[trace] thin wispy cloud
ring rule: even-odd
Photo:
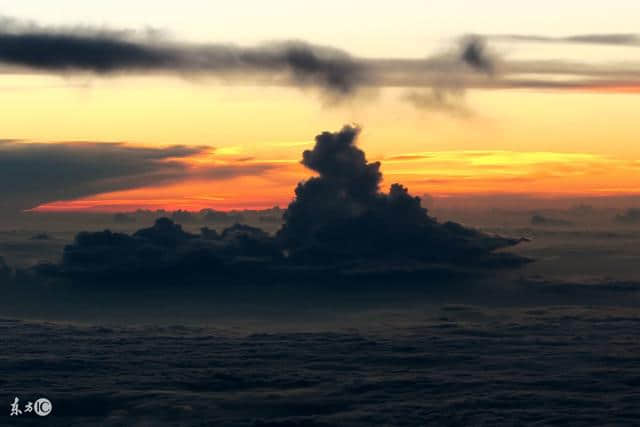
[[[598,44],[607,45],[630,46],[640,46],[640,35],[631,33],[607,33],[599,34],[596,33],[592,34],[582,34],[559,37],[552,37],[540,35],[528,34],[501,34],[489,35],[483,36],[492,40],[499,40],[517,42],[552,43],[567,44]]]

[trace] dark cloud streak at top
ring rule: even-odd
[[[137,39],[125,32],[105,31],[83,28],[48,28],[35,25],[19,25],[13,24],[0,29],[0,62],[11,65],[45,71],[60,72],[80,71],[84,72],[105,73],[150,71],[188,73],[203,73],[227,75],[238,73],[282,73],[288,75],[293,83],[301,85],[315,85],[342,94],[348,93],[365,81],[364,69],[347,54],[341,51],[294,41],[268,44],[250,48],[220,44],[195,44],[177,43],[150,38]]]
[[[135,33],[87,27],[43,27],[36,24],[26,24],[5,18],[0,20],[0,64],[43,72],[64,73],[88,72],[97,74],[165,72],[183,74],[201,74],[227,78],[241,77],[260,82],[318,87],[339,95],[351,94],[360,87],[383,85],[388,74],[402,77],[406,72],[404,66],[422,73],[439,73],[440,77],[458,72],[467,66],[467,71],[491,74],[494,68],[493,59],[487,53],[483,39],[475,37],[464,38],[458,51],[419,61],[386,60],[371,60],[354,57],[339,49],[314,45],[300,41],[289,41],[269,43],[252,47],[245,47],[229,44],[200,44],[176,42],[156,37],[139,37]]]
[[[632,34],[588,34],[557,38],[531,35],[472,35],[461,38],[458,49],[421,59],[381,58],[359,58],[335,48],[314,45],[300,41],[289,41],[246,47],[229,44],[201,44],[176,42],[155,36],[140,36],[130,32],[87,27],[46,27],[0,18],[0,62],[7,70],[15,68],[48,73],[94,73],[103,75],[122,73],[169,73],[223,78],[227,82],[236,80],[271,85],[288,85],[319,88],[333,96],[353,95],[362,87],[399,87],[432,89],[424,92],[411,92],[404,98],[419,108],[444,111],[457,116],[467,116],[468,111],[463,102],[464,90],[469,88],[492,89],[526,88],[537,89],[577,89],[604,86],[640,86],[640,66],[609,64],[598,65],[563,61],[505,61],[487,47],[487,41],[506,39],[510,40],[564,43],[593,43],[625,46],[640,45],[640,38]],[[556,77],[571,76],[569,80]],[[543,77],[554,74],[552,79]],[[533,78],[524,75],[540,75]]]

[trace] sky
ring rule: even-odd
[[[640,10],[634,1],[566,1],[562,2],[456,1],[337,2],[259,1],[111,2],[2,0],[0,28],[0,89],[4,100],[0,108],[0,164],[21,165],[2,175],[6,209],[76,210],[187,209],[236,209],[287,206],[297,182],[314,174],[300,165],[301,151],[312,148],[315,135],[353,123],[362,128],[358,143],[370,160],[381,162],[385,188],[398,181],[418,195],[532,194],[546,197],[620,195],[636,194],[640,169],[640,148],[636,141],[637,112],[640,105],[640,43],[635,37]],[[87,69],[83,58],[61,68],[42,61],[43,51],[35,51],[31,60],[13,52],[15,34],[63,34],[90,38],[102,31],[110,41],[136,43],[153,53],[171,53],[169,62],[121,65],[123,51],[114,52],[115,70]],[[360,68],[344,68],[339,55],[337,73],[348,77],[321,74],[334,66],[312,73],[269,63],[247,69],[243,64],[229,74],[219,72],[219,56],[205,57],[198,46],[233,46],[236,57],[257,46],[260,53],[290,52],[273,43],[294,40],[322,56],[326,47],[348,54]],[[103,56],[105,49],[74,51],[73,55]],[[483,60],[467,55],[471,39]],[[48,51],[53,59],[60,56],[55,43]],[[177,154],[169,146],[192,147]],[[365,69],[365,78],[349,73]],[[19,45],[19,54],[33,45]],[[130,160],[123,168],[122,155]]]

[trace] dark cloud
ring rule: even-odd
[[[476,79],[478,74],[483,75],[482,81],[491,80],[495,77],[497,69],[497,57],[488,50],[484,39],[477,37],[469,36],[461,39],[458,51],[452,54],[444,55],[439,59],[441,69],[439,75],[434,75],[428,84],[429,89],[421,90],[413,90],[406,95],[405,99],[415,107],[422,110],[442,112],[458,118],[466,118],[473,115],[471,109],[466,106],[465,101],[466,89],[469,85],[468,76]],[[472,73],[468,73],[466,68],[470,69]]]
[[[426,84],[439,93],[450,92],[451,84],[462,88],[465,82],[457,75],[492,74],[494,70],[494,58],[488,52],[484,40],[478,37],[465,37],[457,50],[423,60],[402,60],[392,59],[372,60],[354,57],[339,49],[314,45],[301,41],[274,42],[253,47],[244,47],[228,44],[197,44],[172,41],[153,35],[141,36],[131,32],[88,27],[43,27],[36,24],[28,24],[4,18],[0,23],[0,63],[13,67],[21,67],[41,72],[68,73],[86,72],[99,74],[168,72],[183,75],[200,75],[221,77],[228,81],[247,79],[264,84],[282,84],[319,87],[334,95],[353,94],[360,86],[374,87],[398,84],[409,87],[414,79],[426,79]],[[441,96],[428,101],[412,102],[420,108],[452,110],[449,102],[442,102]]]
[[[36,270],[48,275],[105,280],[116,278],[126,281],[156,281],[179,277],[183,280],[208,274],[252,274],[256,271],[246,267],[247,258],[253,262],[260,261],[262,266],[269,267],[281,256],[274,239],[259,229],[244,225],[235,225],[226,229],[221,234],[203,227],[200,234],[195,234],[184,231],[181,226],[166,218],[158,218],[152,227],[141,229],[131,235],[113,232],[109,230],[98,232],[82,232],[77,235],[73,243],[65,247],[62,260],[58,265],[39,265]]]
[[[640,86],[639,67],[616,64],[597,65],[564,61],[505,61],[489,48],[488,41],[501,39],[572,43],[596,43],[612,45],[638,45],[638,36],[631,34],[588,34],[558,38],[522,35],[471,35],[461,38],[458,47],[437,55],[420,59],[381,58],[369,59],[355,57],[339,49],[314,45],[301,41],[274,42],[251,47],[245,47],[229,44],[198,44],[167,40],[156,33],[143,35],[130,32],[88,27],[46,27],[5,19],[0,21],[0,60],[12,73],[14,67],[49,73],[94,73],[103,75],[117,73],[170,73],[185,75],[221,77],[226,82],[249,80],[256,84],[308,86],[320,88],[333,96],[351,95],[363,87],[383,87],[392,86],[417,88],[405,98],[417,108],[442,111],[461,117],[468,116],[469,111],[464,104],[464,90],[470,88],[495,89],[526,88],[530,89],[579,90]],[[558,79],[562,76],[571,76],[571,79]],[[553,73],[553,78],[542,77]],[[537,74],[541,77],[525,77]]]
[[[472,36],[463,41],[461,51],[460,57],[464,63],[468,65],[474,69],[491,75],[495,70],[495,61],[488,52],[486,45],[486,41],[482,38]]]
[[[0,141],[0,191],[3,196],[0,200],[0,205],[6,212],[28,209],[47,202],[72,199],[100,193],[173,183],[192,178],[227,179],[242,175],[254,175],[264,173],[271,166],[262,164],[225,165],[201,167],[191,166],[183,160],[191,156],[205,153],[209,150],[204,147],[174,146],[165,148],[134,147],[116,143],[96,143],[92,142],[70,143],[25,143]]]
[[[39,271],[75,277],[109,277],[118,276],[138,280],[208,275],[265,278],[312,273],[316,275],[324,271],[347,274],[369,274],[370,270],[387,272],[398,267],[431,274],[452,274],[461,267],[501,267],[518,265],[527,260],[516,256],[492,254],[494,250],[517,244],[520,240],[488,235],[452,222],[440,223],[428,215],[419,197],[414,197],[400,184],[391,185],[389,193],[380,192],[382,177],[379,162],[368,162],[364,152],[354,145],[360,130],[357,126],[346,126],[338,132],[324,132],[317,136],[314,148],[303,152],[301,163],[319,174],[297,185],[295,198],[284,213],[282,228],[273,236],[258,228],[238,223],[219,232],[204,227],[198,235],[186,232],[169,218],[159,218],[153,227],[139,230],[132,235],[111,232],[79,233],[73,244],[66,247],[60,265],[40,267]],[[203,211],[196,215],[177,211],[173,219],[207,219],[214,211]],[[214,220],[227,219],[216,214]]]
[[[600,44],[609,45],[632,46],[640,46],[640,38],[637,34],[625,33],[611,33],[609,34],[582,34],[563,37],[551,37],[538,35],[524,34],[511,34],[495,35],[485,36],[491,39],[496,40],[518,41],[525,42],[556,43]]]
[[[355,142],[360,130],[353,126],[345,126],[341,131],[333,133],[325,132],[317,136],[314,148],[303,153],[302,163],[320,175],[299,184],[296,189],[296,197],[284,214],[285,223],[277,235],[284,247],[294,259],[298,258],[305,262],[342,262],[354,260],[393,259],[402,260],[474,262],[487,256],[495,249],[516,244],[516,240],[489,236],[453,223],[440,224],[433,219],[421,205],[419,197],[411,196],[401,184],[393,184],[388,194],[380,191],[381,175],[379,162],[368,163],[363,151],[356,147]]]
[[[3,27],[0,31],[0,62],[10,65],[52,72],[71,72],[75,71],[99,73],[138,72],[166,72],[226,75],[256,73],[272,76],[281,74],[294,84],[319,86],[338,93],[349,93],[366,79],[364,71],[358,62],[342,51],[297,41],[267,44],[251,48],[222,44],[192,44],[173,42],[153,37],[136,37],[130,33],[88,28],[52,28],[23,24],[5,19]]]
[[[49,234],[45,233],[37,233],[31,237],[31,240],[51,240],[52,238]]]
[[[564,38],[567,42],[582,43],[602,44],[625,45],[640,45],[640,37],[635,34],[586,34],[582,35],[577,35]]]
[[[587,34],[556,38],[532,35],[471,35],[461,38],[458,48],[428,58],[416,59],[383,58],[369,59],[355,57],[339,49],[314,45],[301,41],[288,41],[245,47],[229,44],[197,44],[168,40],[155,33],[143,35],[128,31],[118,31],[89,27],[46,27],[0,18],[0,61],[13,73],[12,66],[41,72],[66,73],[86,72],[99,74],[164,72],[186,75],[222,77],[226,82],[238,79],[260,84],[308,86],[318,87],[333,95],[347,95],[355,93],[360,87],[384,87],[389,86],[427,88],[432,90],[412,93],[406,99],[416,107],[431,110],[441,110],[462,117],[465,108],[459,95],[467,88],[502,89],[519,88],[542,89],[575,89],[612,88],[624,86],[640,86],[639,67],[616,64],[595,65],[586,63],[541,60],[531,61],[505,61],[488,47],[488,42],[501,39],[562,43],[594,43],[611,45],[634,46],[640,43],[637,34]],[[554,78],[523,78],[535,74],[557,74]],[[571,76],[571,79],[558,79],[557,76]]]
[[[479,80],[471,76],[465,76],[465,87],[493,89],[516,89],[587,90],[612,89],[624,87],[640,87],[640,70],[636,64],[598,64],[574,61],[538,59],[540,60],[513,61],[499,60],[500,77],[487,80]],[[533,35],[508,34],[504,35],[473,35],[466,38],[467,46],[463,51],[463,57],[468,65],[476,64],[479,70],[484,70],[490,73],[496,69],[498,58],[494,55],[487,55],[486,45],[488,41],[498,41],[503,40],[521,42],[532,42],[566,44],[596,44],[612,46],[640,46],[640,36],[633,34],[584,34],[561,37],[552,37]],[[542,76],[533,78],[523,76],[535,74]],[[544,75],[552,75],[556,78],[545,78]],[[568,79],[557,79],[564,76]]]
[[[424,59],[383,59],[369,60],[367,64],[374,81],[377,86],[406,87],[416,88],[406,99],[418,108],[436,109],[457,114],[461,107],[464,112],[464,94],[466,89],[529,89],[552,90],[593,90],[640,87],[640,66],[632,63],[596,64],[577,61],[536,59],[532,60],[507,60],[489,48],[488,42],[494,40],[494,36],[483,36],[474,35],[463,37],[457,50]]]

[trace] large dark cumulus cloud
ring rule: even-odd
[[[315,147],[304,152],[302,164],[320,174],[296,186],[295,199],[289,206],[284,215],[285,222],[278,234],[283,246],[293,258],[306,262],[314,262],[318,259],[333,262],[349,261],[355,259],[368,260],[372,259],[473,262],[486,256],[495,249],[516,244],[515,240],[489,236],[450,222],[441,224],[427,214],[427,210],[421,206],[420,198],[410,195],[407,189],[399,184],[391,185],[389,193],[380,192],[382,177],[379,162],[367,162],[364,152],[355,145],[360,129],[354,126],[346,126],[337,133],[325,132],[317,136]]]
[[[47,202],[72,199],[106,192],[166,184],[192,178],[225,179],[240,175],[252,175],[264,173],[271,166],[260,164],[222,165],[203,167],[192,167],[183,159],[205,153],[210,148],[187,146],[173,146],[165,148],[136,147],[118,143],[79,142],[67,143],[25,143],[17,141],[0,141],[0,206],[5,213],[29,209]]]
[[[517,244],[519,240],[488,235],[452,222],[440,223],[428,215],[419,198],[411,195],[401,184],[392,184],[388,193],[380,191],[382,176],[379,162],[368,162],[364,152],[355,145],[360,129],[355,126],[346,126],[337,132],[324,132],[318,135],[313,149],[304,151],[301,162],[319,175],[298,184],[294,199],[285,211],[283,227],[273,236],[258,228],[237,224],[220,231],[204,228],[197,234],[186,232],[169,218],[159,218],[153,227],[140,230],[131,235],[108,231],[78,234],[74,243],[65,248],[62,262],[56,266],[41,267],[39,271],[74,277],[122,277],[134,280],[177,278],[183,279],[195,276],[235,278],[278,278],[322,273],[364,274],[394,271],[398,268],[421,272],[436,265],[446,265],[453,269],[519,265],[524,259],[513,256],[493,254],[494,250]]]

